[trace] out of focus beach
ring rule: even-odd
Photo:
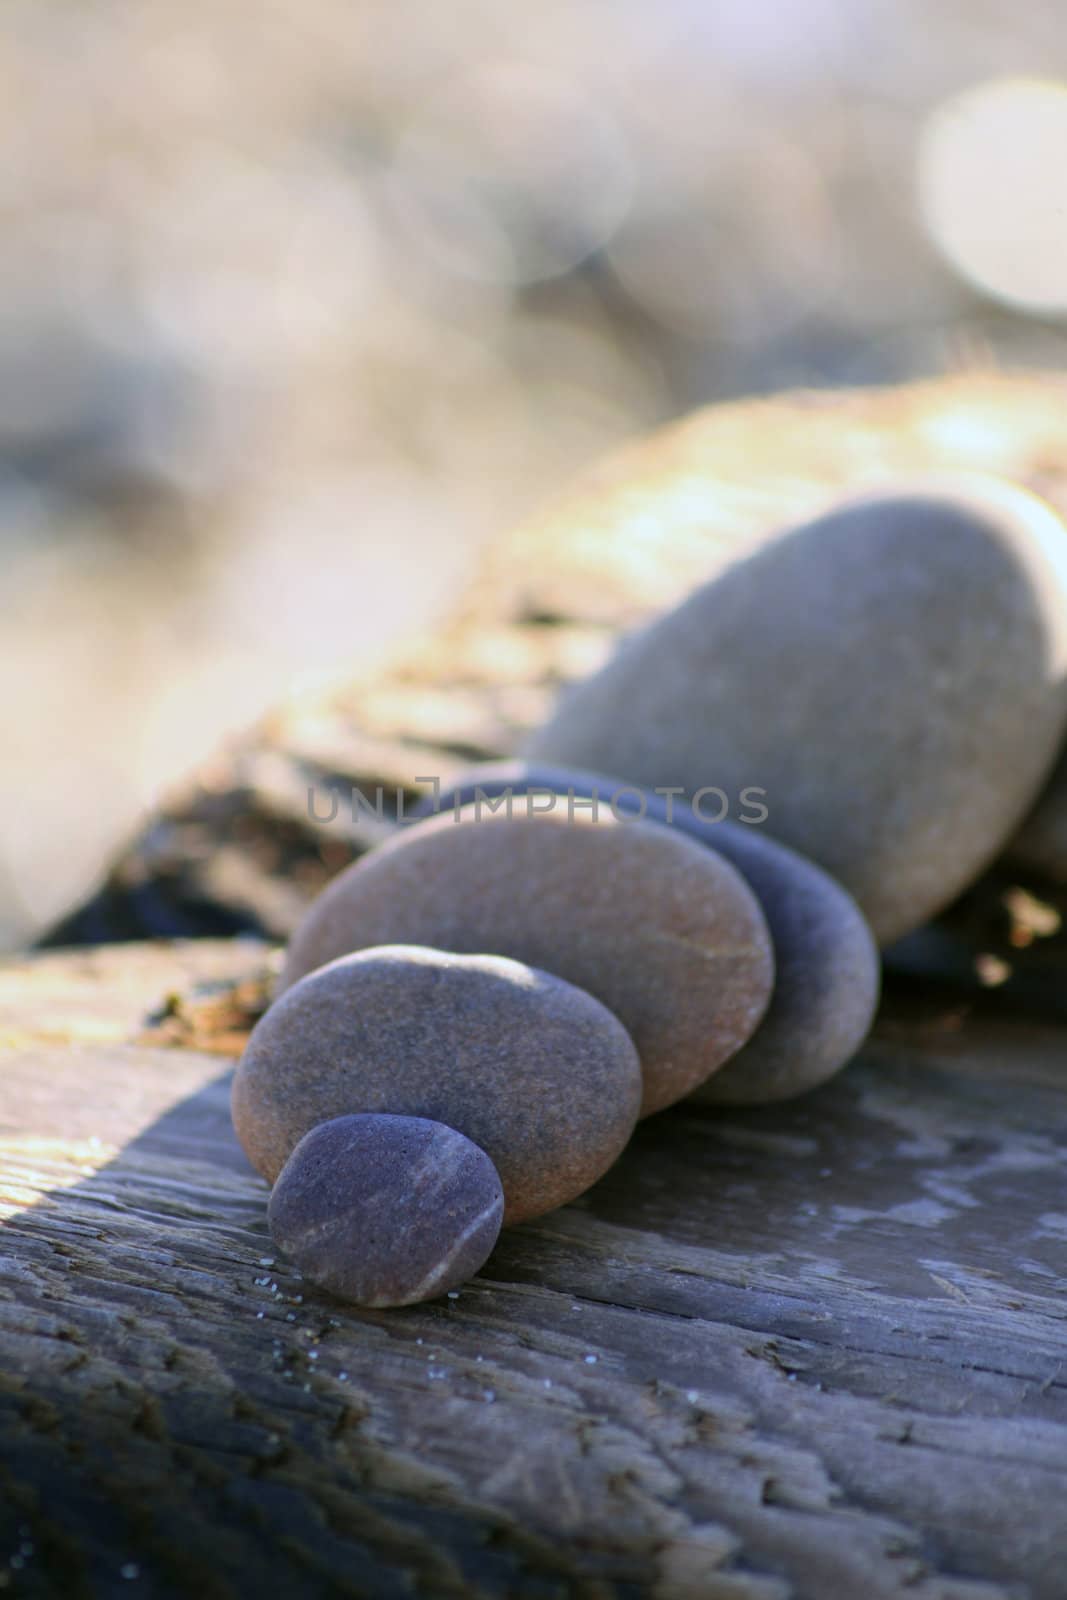
[[[0,258],[0,666],[4,685],[0,844],[0,946],[24,944],[75,900],[167,784],[282,695],[365,666],[448,609],[489,541],[611,444],[701,402],[801,385],[869,384],[1000,366],[1063,367],[1067,337],[1067,31],[1052,1],[927,7],[914,0],[801,0],[793,5],[585,0],[520,9],[463,0],[451,6],[280,0],[254,7],[222,0],[207,12],[115,0],[93,7],[12,3],[0,47],[0,185],[5,247]]]

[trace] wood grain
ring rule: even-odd
[[[649,1120],[615,1170],[577,1204],[506,1234],[480,1277],[452,1299],[400,1312],[357,1313],[310,1291],[272,1253],[265,1225],[266,1186],[247,1166],[229,1129],[227,1064],[209,1052],[146,1045],[146,1019],[184,985],[187,1011],[216,998],[229,961],[238,985],[266,952],[205,944],[196,976],[182,947],[117,947],[93,955],[95,979],[114,998],[107,1041],[86,1043],[76,1000],[86,983],[84,955],[31,957],[0,972],[4,989],[29,995],[0,1072],[0,1544],[16,1594],[280,1594],[732,1597],[919,1596],[922,1600],[1061,1595],[1067,1544],[1067,1181],[1067,1029],[903,1007],[841,1079],[792,1106],[726,1115],[678,1109]],[[40,962],[58,1006],[69,978],[68,1038],[51,1022],[35,1040]]]
[[[248,1170],[228,1126],[228,1065],[270,992],[270,947],[231,934],[284,938],[316,889],[392,824],[309,816],[308,789],[414,794],[421,774],[447,778],[464,761],[512,752],[563,684],[597,664],[619,627],[640,619],[783,517],[803,515],[837,490],[922,470],[971,465],[1005,471],[1067,505],[1067,392],[1061,379],[972,376],[882,393],[784,397],[710,412],[592,474],[579,521],[553,513],[501,543],[459,616],[381,671],[288,704],[173,794],[90,900],[52,934],[57,945],[156,935],[156,942],[35,955],[0,966],[0,1588],[34,1597],[317,1595],[695,1600],[1061,1600],[1067,1589],[1067,983],[1067,942],[1053,912],[1020,912],[1015,877],[1000,868],[901,957],[873,1041],[840,1079],[795,1104],[733,1113],[676,1109],[646,1122],[618,1166],[577,1204],[506,1234],[479,1278],[452,1299],[407,1311],[359,1314],[309,1292],[269,1249],[263,1183]],[[1012,971],[987,993],[974,963],[988,954]]]

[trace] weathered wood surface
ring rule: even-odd
[[[227,1065],[267,993],[268,946],[240,938],[35,955],[0,970],[0,1586],[27,1596],[193,1595],[658,1596],[660,1600],[1059,1599],[1067,1592],[1067,1332],[1063,1294],[1067,1217],[1067,942],[1053,908],[1020,900],[1012,875],[996,873],[902,962],[942,981],[894,986],[873,1041],[840,1080],[795,1105],[735,1114],[674,1110],[644,1125],[619,1167],[578,1204],[506,1235],[478,1280],[452,1300],[396,1313],[358,1314],[314,1296],[268,1255],[264,1186],[245,1166],[228,1127]],[[373,677],[285,707],[176,794],[116,865],[98,896],[55,933],[57,942],[248,931],[281,938],[319,885],[382,831],[308,816],[308,786],[414,791],[418,777],[512,750],[561,684],[597,663],[618,627],[666,601],[770,522],[811,509],[836,488],[932,467],[983,466],[1009,472],[1067,506],[1067,408],[1060,379],[953,380],[892,394],[799,397],[726,408],[646,462],[619,532],[602,515],[617,469],[594,477],[582,535],[546,520],[500,545],[462,616]],[[689,476],[669,515],[650,511],[658,473],[684,459]],[[1012,967],[1007,983],[983,993],[976,955]]]
[[[480,1277],[451,1300],[395,1313],[357,1313],[308,1291],[272,1253],[265,1227],[265,1184],[245,1165],[228,1124],[227,1061],[262,992],[266,950],[242,942],[33,956],[0,972],[4,1049],[0,1080],[0,1581],[20,1596],[260,1594],[741,1597],[1062,1597],[1067,1566],[1067,1029],[908,1004],[890,1008],[873,1043],[839,1081],[793,1106],[725,1115],[678,1108],[646,1123],[618,1167],[579,1203],[506,1234]],[[230,974],[240,984],[229,1010],[218,984]]]

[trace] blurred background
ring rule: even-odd
[[[7,0],[0,51],[0,572],[0,763],[0,946],[22,943],[80,895],[164,786],[280,696],[365,666],[447,609],[485,543],[613,442],[701,402],[796,385],[871,384],[992,364],[1061,366],[1067,347],[1067,38],[1057,0],[575,0],[516,7],[494,0],[218,0],[208,9],[168,0]]]

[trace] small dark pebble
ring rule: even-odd
[[[277,1179],[267,1213],[274,1242],[309,1280],[338,1297],[368,1307],[401,1306],[440,1296],[476,1275],[495,1245],[503,1219],[504,1197],[497,1169],[482,1149],[456,1130],[425,1118],[371,1114],[344,1116],[319,1124],[301,1139]]]

